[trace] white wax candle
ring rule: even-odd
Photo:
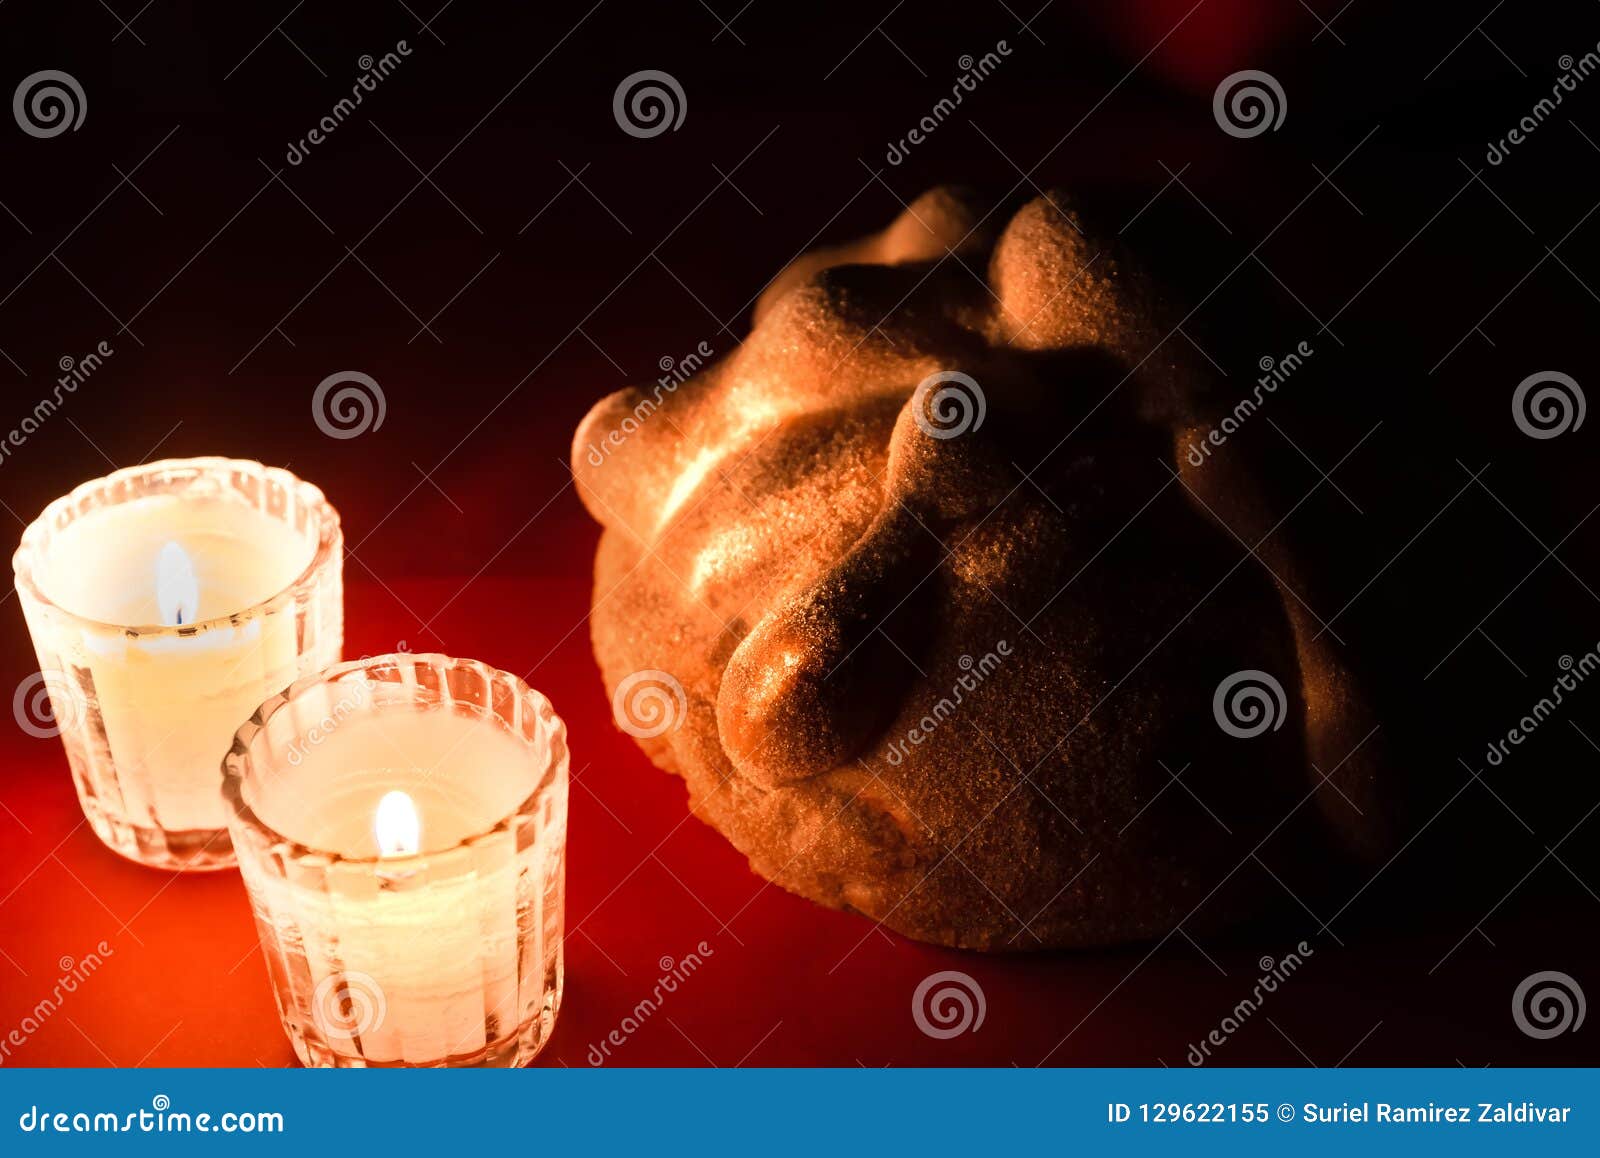
[[[236,626],[223,621],[189,635],[89,632],[83,638],[83,660],[90,671],[128,814],[169,832],[227,829],[227,812],[222,805],[221,764],[236,730],[267,697],[293,683],[298,659],[292,614],[276,613]],[[281,522],[243,504],[185,502],[162,495],[96,511],[69,526],[51,550],[46,590],[59,590],[58,603],[76,614],[119,625],[164,624],[157,607],[158,559],[165,545],[176,543],[192,564],[198,591],[197,622],[238,614],[286,587],[309,562],[313,548]]]
[[[262,701],[297,678],[297,651],[293,611],[260,616],[240,625],[213,621],[245,611],[286,587],[309,562],[314,548],[286,525],[242,503],[192,502],[160,495],[96,511],[68,526],[53,544],[40,584],[64,610],[112,626],[185,626],[162,618],[158,604],[158,562],[165,547],[175,543],[192,566],[198,592],[193,634],[132,634],[114,629],[85,631],[72,658],[87,667],[97,697],[127,816],[170,832],[226,829],[226,814],[220,793],[220,764],[235,732]]]
[[[219,768],[236,731],[266,699],[307,672],[336,661],[342,640],[337,517],[318,492],[285,472],[238,460],[196,459],[162,462],[118,472],[57,501],[28,529],[16,559],[18,588],[86,813],[98,834],[115,850],[142,862],[177,868],[217,868],[232,864]]]
[[[295,926],[313,993],[339,994],[345,986],[364,1009],[341,1027],[339,1009],[313,1008],[313,1016],[336,1049],[358,1050],[368,1064],[431,1064],[476,1053],[514,1036],[525,1015],[542,1000],[546,932],[539,914],[551,847],[539,841],[520,848],[514,831],[483,840],[476,854],[440,873],[428,860],[490,830],[533,793],[545,768],[533,750],[492,719],[464,710],[403,708],[337,720],[291,754],[289,766],[266,778],[250,803],[261,821],[298,844],[365,862],[332,866],[313,888],[254,872],[248,857],[244,862],[248,882],[271,923]],[[525,944],[518,936],[523,917],[529,927]]]
[[[310,562],[316,546],[283,520],[269,516],[247,502],[164,494],[148,496],[90,511],[56,533],[35,577],[40,587],[63,609],[88,619],[121,626],[176,626],[162,616],[156,592],[163,551],[175,544],[188,558],[199,595],[190,623],[233,615],[259,604],[290,585]]]

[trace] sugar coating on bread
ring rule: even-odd
[[[970,196],[941,188],[921,197],[881,234],[803,257],[773,280],[745,343],[684,383],[623,390],[597,403],[575,434],[573,464],[581,499],[604,528],[596,563],[591,638],[609,691],[641,672],[665,673],[683,689],[683,710],[666,731],[632,728],[655,763],[684,777],[695,813],[723,833],[765,878],[826,905],[854,910],[918,940],[993,951],[1110,943],[1230,920],[1257,903],[1238,862],[1296,803],[1328,792],[1309,765],[1358,733],[1366,717],[1360,693],[1283,589],[1293,560],[1244,553],[1232,524],[1264,531],[1271,511],[1238,472],[1195,473],[1176,454],[1204,377],[1161,340],[1171,324],[1159,295],[1115,244],[1092,234],[1062,194],[1037,198],[1001,224]],[[1217,726],[1211,699],[1220,680],[1243,669],[1278,673],[1289,700],[1281,726],[1245,743]],[[1342,769],[1333,787],[1371,801],[1376,773],[1365,757]]]

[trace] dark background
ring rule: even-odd
[[[1317,955],[1215,1058],[1219,1064],[1549,1064],[1596,1060],[1594,1026],[1543,1042],[1517,1032],[1508,1007],[1519,980],[1545,969],[1597,986],[1597,690],[1586,686],[1500,768],[1483,754],[1600,635],[1595,419],[1551,441],[1526,438],[1510,419],[1511,391],[1532,372],[1561,369],[1594,392],[1600,297],[1600,79],[1590,78],[1497,167],[1484,156],[1600,37],[1600,4],[1390,6],[1368,0],[866,4],[688,3],[527,6],[418,2],[219,5],[128,0],[12,0],[0,8],[0,96],[33,71],[61,68],[84,85],[89,115],[78,131],[39,141],[0,121],[0,431],[14,427],[52,387],[58,360],[109,342],[115,354],[0,466],[1,520],[21,525],[76,482],[154,456],[224,453],[287,466],[329,491],[347,525],[348,654],[408,648],[472,654],[530,677],[569,718],[576,749],[566,1008],[546,1061],[574,1064],[653,986],[657,959],[713,943],[713,966],[613,1057],[618,1064],[1183,1064],[1183,1053],[1250,991],[1258,961],[1308,939]],[[685,814],[682,791],[614,731],[582,625],[595,531],[576,500],[565,463],[571,430],[595,399],[705,342],[729,350],[765,282],[802,249],[881,227],[921,190],[945,180],[983,188],[997,207],[1050,185],[1069,188],[1197,310],[1183,331],[1217,367],[1222,398],[1247,391],[1257,361],[1309,340],[1317,351],[1272,414],[1309,458],[1288,502],[1333,471],[1290,528],[1322,570],[1338,631],[1379,696],[1395,769],[1414,789],[1399,856],[1284,895],[1282,911],[1233,935],[1092,953],[989,960],[915,945],[760,885],[733,851]],[[115,962],[10,1059],[14,1064],[282,1064],[287,1060],[236,878],[173,880],[118,861],[81,825],[60,748],[8,725],[0,752],[0,1032],[52,985],[56,961],[109,938]],[[917,1033],[907,1008],[916,983],[936,969],[965,969],[983,982],[989,1013],[981,1031],[944,1043]],[[1288,95],[1283,127],[1245,141],[1219,131],[1210,100],[1221,78],[1245,67],[1271,71]],[[309,407],[316,383],[344,368],[372,374],[387,397],[383,427],[346,442],[320,434]],[[611,96],[622,77],[647,67],[672,73],[688,96],[682,128],[644,141],[617,128]],[[1004,40],[1013,54],[900,166],[884,155],[951,88],[964,57]],[[413,52],[327,141],[291,167],[286,152],[399,39]],[[0,688],[35,669],[12,599],[0,612]],[[1276,437],[1258,422],[1229,451]]]

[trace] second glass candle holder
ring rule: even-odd
[[[569,761],[564,725],[546,698],[515,677],[475,661],[399,653],[338,665],[271,698],[239,732],[222,770],[230,828],[283,1023],[300,1061],[311,1066],[514,1066],[530,1061],[549,1037],[561,1000],[564,877]]]

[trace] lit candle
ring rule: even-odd
[[[517,1065],[531,1059],[548,1037],[559,1006],[568,759],[564,726],[546,699],[517,678],[479,663],[429,655],[389,655],[336,666],[271,698],[239,732],[223,769],[232,833],[283,1022],[302,1063],[323,1066]]]
[[[203,458],[165,461],[115,472],[56,500],[28,527],[14,559],[15,579],[54,716],[89,825],[110,848],[138,862],[167,869],[214,869],[233,865],[220,789],[220,763],[237,728],[269,694],[338,659],[342,643],[341,536],[337,514],[319,490],[284,471],[248,461]]]

